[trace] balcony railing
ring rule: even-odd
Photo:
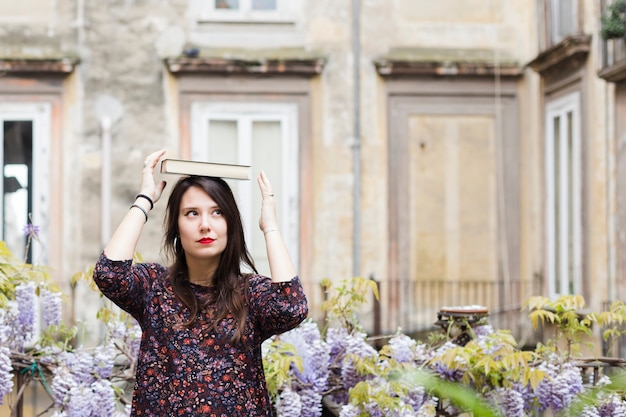
[[[400,329],[403,333],[412,335],[439,329],[435,324],[439,310],[446,306],[459,306],[478,305],[487,307],[489,311],[488,322],[495,328],[511,330],[513,334],[518,340],[522,339],[525,329],[523,324],[528,324],[525,314],[521,310],[524,302],[533,295],[541,295],[539,280],[504,282],[482,281],[440,281],[376,280],[379,288],[380,300],[372,299],[360,314],[359,322],[370,335],[375,336],[393,335]]]
[[[603,66],[604,68],[613,66],[625,61],[626,61],[626,43],[624,39],[609,39],[604,41]]]
[[[618,74],[615,74],[616,72],[623,73],[626,66],[626,43],[624,39],[608,39],[602,41],[602,68],[600,72],[600,76],[610,81],[615,81],[622,76]],[[602,15],[606,16],[608,12],[608,7],[612,2],[612,0],[601,0],[601,5]]]

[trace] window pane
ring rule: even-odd
[[[238,10],[239,8],[239,0],[215,0],[215,9],[229,9]]]
[[[208,152],[208,157],[210,162],[231,164],[238,163],[237,154],[238,154],[237,139],[237,122],[233,120],[210,120],[208,132],[209,140],[207,148]]]
[[[256,167],[262,167],[271,180],[273,177],[272,187],[275,194],[281,195],[280,182],[276,180],[282,177],[281,166],[282,157],[281,140],[281,121],[254,121],[252,124],[252,165]]]
[[[286,214],[280,212],[281,203],[284,201],[285,193],[282,188],[282,182],[280,179],[283,177],[282,166],[283,151],[281,145],[281,122],[277,121],[252,121],[252,145],[251,154],[253,167],[264,170],[271,182],[272,186],[272,190],[275,195],[275,201],[279,222]],[[269,268],[265,247],[265,242],[263,236],[258,233],[254,233],[252,240],[251,249],[254,256],[256,267],[260,272],[269,273]],[[261,198],[258,188],[252,186],[252,221],[256,223],[260,216]],[[296,173],[287,173],[284,175],[296,175]]]
[[[277,6],[276,5],[276,0],[252,0],[252,10],[276,10]]]
[[[207,150],[208,161],[217,163],[234,164],[239,163],[238,156],[238,126],[237,121],[231,120],[215,120],[209,120],[209,127],[208,131],[209,139]],[[236,180],[229,179],[224,180],[236,191]]]
[[[23,256],[26,242],[23,230],[24,226],[29,222],[29,215],[32,211],[32,121],[6,121],[3,126],[4,139],[3,150],[4,159],[3,166],[3,239],[11,251],[17,256]],[[30,252],[25,258],[30,261]]]
[[[575,31],[575,27],[574,23],[575,19],[573,1],[569,0],[559,1],[559,8],[558,6],[559,14],[559,34],[558,32],[559,37],[563,37],[572,33]]]

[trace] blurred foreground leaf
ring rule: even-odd
[[[446,399],[451,401],[456,407],[472,413],[474,417],[499,417],[498,413],[492,410],[488,404],[479,398],[477,394],[469,388],[460,384],[442,380],[441,378],[425,371],[417,369],[404,372],[396,372],[390,375],[390,379],[406,385],[411,388],[419,386],[423,387],[434,396],[440,399]]]

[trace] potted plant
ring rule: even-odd
[[[603,39],[626,39],[626,0],[616,0],[607,7],[607,14],[601,17],[601,28],[600,33]]]

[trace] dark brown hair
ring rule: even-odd
[[[189,321],[182,323],[189,328],[196,319],[199,312],[209,304],[214,304],[217,308],[212,327],[215,330],[217,325],[229,312],[235,318],[237,325],[231,342],[239,342],[243,334],[247,314],[246,295],[247,285],[242,285],[240,277],[247,279],[247,274],[242,274],[240,266],[245,265],[252,271],[257,272],[245,242],[243,226],[240,213],[233,194],[228,184],[220,178],[200,176],[181,177],[174,187],[168,200],[164,222],[165,231],[163,249],[172,263],[169,269],[169,278],[174,292],[190,311]],[[185,255],[180,242],[178,227],[178,221],[182,196],[191,187],[200,188],[210,196],[222,211],[227,225],[227,244],[222,254],[213,280],[215,291],[210,292],[206,299],[197,299],[191,287]]]

